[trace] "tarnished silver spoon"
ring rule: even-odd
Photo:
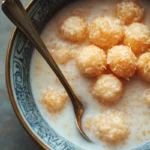
[[[39,52],[43,57],[52,69],[64,87],[70,98],[71,102],[72,102],[75,114],[77,127],[80,133],[86,140],[90,141],[90,140],[86,135],[83,130],[81,123],[81,121],[84,110],[82,103],[79,100],[75,94],[64,76],[54,60],[50,54],[48,50],[40,37],[40,36],[34,27],[23,6],[19,0],[4,0],[2,3],[2,9],[3,11],[6,15],[25,35],[32,43]]]

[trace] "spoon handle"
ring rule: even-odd
[[[4,0],[2,4],[2,7],[3,11],[10,20],[20,29],[33,44],[35,47],[44,58],[46,61],[50,66],[55,73],[58,78],[64,87],[68,94],[72,102],[74,108],[75,114],[76,116],[76,114],[80,107],[81,108],[83,107],[81,103],[76,96],[73,91],[66,79],[59,68],[54,60],[50,54],[48,50],[40,37],[39,33],[36,30],[26,12],[24,8],[19,0]]]

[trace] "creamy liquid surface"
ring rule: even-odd
[[[94,143],[90,143],[83,139],[78,132],[75,125],[74,114],[71,102],[68,102],[63,111],[57,114],[51,114],[42,106],[40,102],[42,98],[42,94],[47,88],[51,88],[57,91],[64,91],[64,89],[53,72],[39,53],[35,50],[33,54],[31,66],[31,72],[30,76],[32,89],[34,98],[39,109],[44,118],[55,131],[68,140],[78,146],[87,150],[128,150],[140,146],[150,140],[150,108],[144,103],[143,96],[146,90],[150,87],[149,84],[137,76],[132,77],[129,82],[124,80],[123,79],[124,91],[121,101],[114,106],[110,107],[101,106],[92,96],[90,92],[90,87],[93,81],[86,78],[79,73],[78,69],[74,60],[69,61],[66,65],[59,65],[59,66],[72,87],[77,96],[81,99],[85,107],[85,113],[83,117],[83,125],[87,117],[94,117],[98,115],[102,114],[110,110],[116,110],[121,111],[124,115],[126,121],[128,122],[131,132],[128,138],[125,143],[120,143],[114,146],[111,146],[100,140],[97,140],[93,135],[86,131],[87,135],[94,141]],[[84,17],[89,22],[94,18],[98,16],[113,15],[113,11],[116,1],[112,0],[81,0],[83,1],[76,2],[69,5],[63,9],[53,18],[50,21],[45,28],[41,36],[44,42],[48,48],[50,52],[55,51],[54,47],[55,43],[59,44],[63,47],[68,47],[75,51],[79,51],[84,46],[88,44],[87,41],[81,44],[72,44],[59,38],[58,37],[58,26],[60,21],[67,17],[71,14],[79,14]],[[147,18],[150,18],[150,2],[147,1],[149,0],[140,1],[142,5],[146,10],[146,15],[144,23],[150,26],[150,20]]]

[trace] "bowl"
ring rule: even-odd
[[[13,108],[21,123],[28,132],[39,145],[43,148],[47,150],[51,149],[52,150],[81,150],[83,149],[74,144],[70,142],[61,136],[51,127],[49,125],[44,119],[41,114],[36,105],[32,94],[30,82],[30,64],[32,55],[34,48],[32,44],[28,40],[18,29],[15,29],[13,33],[9,44],[6,61],[6,80],[8,91]],[[41,0],[35,1],[31,1],[26,10],[27,10],[28,14],[35,26],[40,33],[46,24],[58,11],[69,3],[75,0]],[[150,143],[148,143],[138,148],[133,149],[135,150],[146,150],[150,149]]]

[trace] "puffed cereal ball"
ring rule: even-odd
[[[118,78],[111,74],[107,75],[101,75],[96,82],[93,87],[91,93],[92,91],[92,95],[100,101],[98,102],[101,102],[107,104],[111,104],[117,102],[119,100],[120,100],[123,89],[122,83],[121,82]]]
[[[79,42],[83,41],[86,37],[87,33],[87,24],[85,20],[81,17],[77,16],[71,16],[69,17],[63,21],[63,22],[60,28],[60,31],[64,38],[65,38],[73,42]]]
[[[128,79],[133,76],[136,70],[136,58],[134,54],[128,46],[118,45],[119,46],[115,46],[108,50],[107,61],[107,62],[109,65],[111,70],[117,75],[124,78]]]
[[[149,52],[142,54],[138,59],[137,64],[138,70],[140,74],[143,78],[144,79],[148,81],[150,81],[150,52]]]
[[[125,35],[124,39],[123,44],[129,46],[135,54],[135,55],[139,55],[147,51],[150,46],[150,28],[147,26],[143,24],[139,23],[135,23],[131,24],[128,28],[127,26],[125,30]]]
[[[110,17],[107,16],[103,17],[98,17],[92,21],[89,27],[89,38],[92,43],[104,49],[108,49],[117,44],[122,40],[123,36],[123,27],[121,25],[120,20],[113,17]]]
[[[98,138],[110,144],[115,144],[123,141],[128,138],[129,133],[130,133],[128,125],[125,120],[123,116],[120,112],[116,111],[108,111],[108,112],[102,115],[97,117],[97,118],[88,119],[86,122],[86,129],[92,131],[95,135]],[[87,126],[89,125],[90,127]],[[92,124],[91,122],[92,120]]]
[[[147,105],[150,106],[150,89],[148,89],[145,94],[144,97],[144,99]]]
[[[63,64],[65,64],[75,57],[76,53],[75,51],[71,50],[66,48],[66,49],[57,50],[52,52],[51,53],[53,57],[55,60],[56,62],[57,60],[57,63],[65,65]]]
[[[98,47],[93,45],[92,45],[85,47],[81,50],[79,54],[76,58],[77,65],[81,73],[85,75],[86,76],[93,77],[91,76],[96,76],[102,73],[106,68],[106,55],[104,51]]]
[[[144,8],[138,3],[132,0],[122,0],[118,2],[115,9],[115,13],[116,17],[122,21],[125,25],[128,25],[134,22],[138,22],[142,21],[142,20],[144,17]]]
[[[54,113],[60,112],[64,107],[67,101],[68,96],[67,95],[65,92],[58,92],[54,90],[50,89],[48,89],[43,95],[43,97],[41,103],[46,107],[49,112]]]

